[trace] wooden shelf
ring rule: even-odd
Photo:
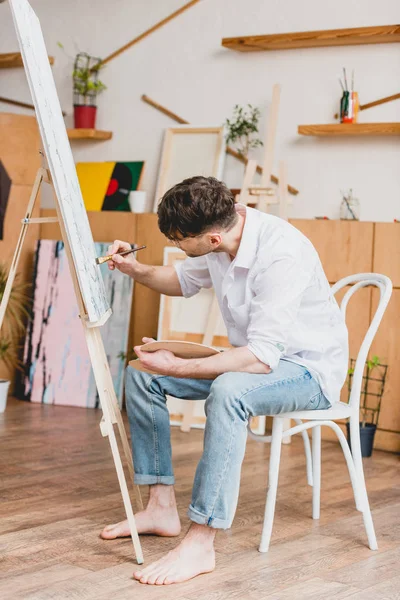
[[[22,57],[20,53],[0,53],[0,68],[16,68],[23,67]],[[51,65],[54,64],[54,57],[49,56],[49,61]]]
[[[357,45],[400,42],[400,25],[393,25],[353,28],[277,34],[227,38],[223,38],[222,42],[222,46],[230,49],[244,52],[282,50],[287,49],[306,48],[332,46]]]
[[[389,122],[385,123],[357,123],[351,124],[346,123],[342,124],[300,125],[298,127],[298,131],[299,135],[316,136],[396,136],[400,135],[400,123],[396,122]]]
[[[69,140],[108,140],[112,138],[112,132],[108,131],[104,131],[92,129],[79,129],[67,129],[68,135]]]

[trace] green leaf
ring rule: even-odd
[[[248,110],[247,111],[242,107],[235,104],[232,119],[226,119],[225,124],[227,131],[226,139],[227,143],[237,144],[236,149],[240,155],[247,157],[248,152],[250,148],[255,148],[263,145],[261,140],[254,137],[258,132],[258,123],[260,115],[260,110],[249,104],[247,106]]]

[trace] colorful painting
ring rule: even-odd
[[[18,396],[25,400],[49,404],[88,407],[99,407],[99,401],[76,299],[63,242],[48,240],[39,240],[37,246],[33,284],[34,292],[32,317],[28,325],[24,351],[24,373]],[[100,267],[104,281],[108,300],[113,312],[105,325],[100,328],[118,400],[122,404],[124,365],[125,361],[119,354],[126,353],[133,291],[133,280],[116,271],[110,271],[105,264]],[[97,256],[107,254],[108,244],[94,243]]]
[[[76,168],[85,206],[88,211],[130,211],[129,198],[129,193],[135,190],[139,190],[144,170],[144,162],[86,162],[76,164]]]

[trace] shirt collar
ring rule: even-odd
[[[245,222],[238,251],[234,261],[234,267],[240,267],[248,269],[253,265],[256,255],[259,235],[258,234],[260,225],[259,212],[244,205],[238,203],[235,207],[237,213],[245,217]]]

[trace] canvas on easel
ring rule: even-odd
[[[107,320],[111,313],[99,267],[96,263],[94,244],[79,185],[73,158],[39,21],[27,0],[9,0],[15,27],[42,140],[48,168],[39,168],[25,215],[0,308],[0,327],[3,320],[27,230],[31,223],[58,221],[61,231],[89,353],[103,414],[100,426],[102,435],[109,438],[110,445],[128,521],[130,526],[136,559],[140,565],[143,561],[143,557],[114,428],[117,424],[130,476],[133,483],[133,470],[130,447],[119,408],[101,335],[100,328]],[[54,188],[57,218],[32,218],[32,212],[43,182],[49,184]],[[136,485],[138,506],[142,507],[140,494]]]

